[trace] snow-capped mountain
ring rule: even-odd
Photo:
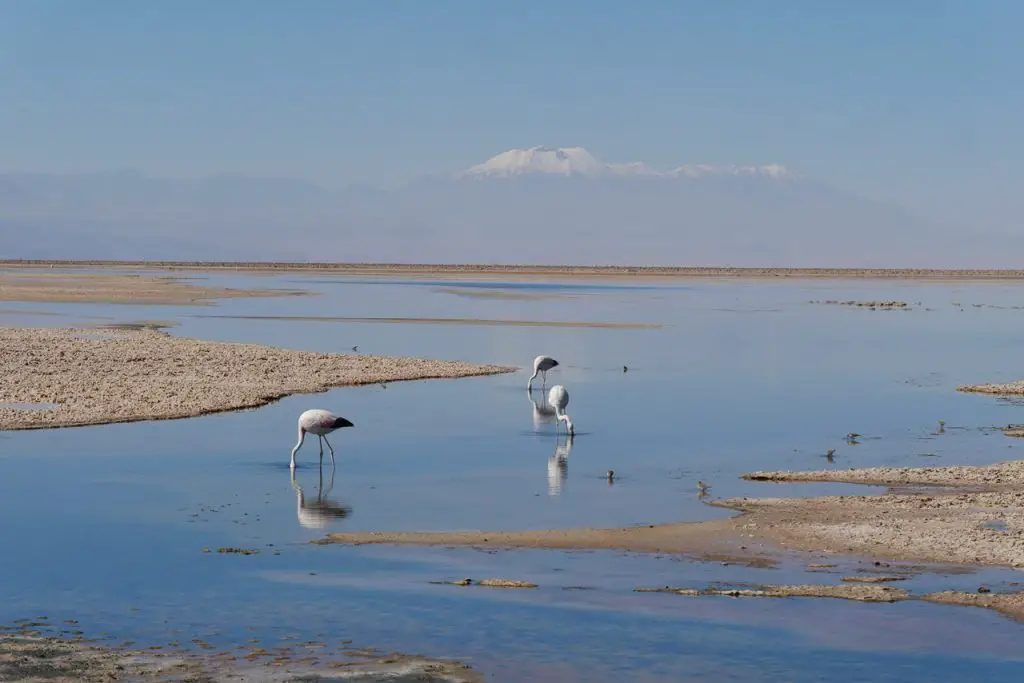
[[[537,146],[526,149],[514,149],[506,151],[456,174],[456,178],[509,178],[527,175],[540,174],[593,178],[606,177],[643,177],[696,178],[708,176],[762,176],[770,178],[780,178],[791,177],[785,166],[777,164],[758,166],[741,166],[685,165],[666,171],[657,170],[642,162],[606,163],[582,147],[559,148]]]
[[[1010,266],[1024,244],[1024,237],[1008,233],[986,237],[964,230],[952,233],[900,210],[788,172],[780,165],[736,166],[685,165],[663,172],[642,163],[605,163],[583,148],[536,148],[506,151],[460,174],[434,175],[388,191],[357,186],[338,191],[287,179],[220,176],[198,179],[157,178],[134,172],[63,175],[0,173],[0,258],[25,257],[44,258],[261,259],[280,260],[672,265],[923,267],[946,266],[975,267]]]

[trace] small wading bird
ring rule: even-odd
[[[535,357],[534,364],[534,371],[528,382],[528,390],[532,392],[532,381],[540,374],[542,378],[542,388],[546,384],[546,372],[551,369],[559,365],[558,361],[549,356],[543,355]]]
[[[556,434],[558,427],[558,421],[565,421],[569,436],[574,434],[574,428],[573,424],[565,411],[569,401],[569,395],[566,389],[561,385],[556,385],[551,388],[548,397],[548,403],[555,410],[556,420]]]
[[[340,428],[347,427],[354,427],[353,423],[345,418],[337,416],[327,410],[319,409],[311,409],[302,413],[298,420],[298,441],[291,452],[290,466],[293,470],[296,466],[295,455],[303,443],[307,432],[318,436],[320,440],[320,458],[322,464],[323,454],[323,442],[327,442],[333,465],[335,458],[333,448],[325,436],[330,433]]]

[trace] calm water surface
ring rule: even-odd
[[[263,409],[187,420],[0,434],[4,559],[0,566],[0,621],[41,614],[81,620],[83,630],[147,643],[199,637],[228,646],[249,640],[323,639],[465,659],[498,680],[744,680],[1017,681],[1024,670],[1020,625],[987,611],[913,603],[866,605],[834,600],[738,600],[632,593],[640,585],[706,585],[714,581],[831,582],[843,574],[806,574],[796,562],[767,571],[613,552],[476,551],[467,549],[309,546],[329,530],[537,529],[573,525],[616,526],[725,516],[697,498],[696,480],[709,482],[713,496],[814,494],[872,490],[844,485],[773,485],[740,481],[739,474],[758,469],[986,463],[1017,457],[1015,444],[990,427],[1024,420],[1024,409],[1008,401],[956,393],[957,384],[1024,378],[1024,287],[999,284],[830,282],[512,283],[216,274],[207,283],[237,287],[308,288],[315,297],[226,300],[204,308],[5,303],[0,324],[53,325],[155,319],[176,321],[173,334],[316,350],[424,356],[526,366],[541,352],[563,361],[547,382],[566,384],[577,435],[570,445],[545,412],[541,393],[526,394],[528,371],[486,378],[377,385],[289,398]],[[298,412],[324,406],[352,419],[357,427],[334,435],[338,466],[318,472],[316,443],[303,447],[294,483],[287,467]],[[649,329],[503,325],[403,324],[337,321],[370,317],[649,323]],[[913,590],[1005,585],[1020,573],[992,570],[971,575],[929,574],[907,583]],[[465,589],[429,583],[466,577],[526,579],[541,585],[534,591]],[[807,302],[828,299],[901,299],[914,305],[911,312],[862,310]],[[298,487],[309,505],[322,492],[336,514],[322,529],[300,525]],[[260,548],[258,556],[218,555],[221,546]],[[845,443],[850,430],[864,435],[857,446]],[[609,468],[620,476],[613,486],[603,476]]]

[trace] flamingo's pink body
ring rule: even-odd
[[[292,450],[290,466],[293,470],[296,466],[295,455],[303,443],[307,432],[318,436],[321,442],[320,447],[320,456],[322,461],[323,451],[323,442],[326,441],[331,454],[332,464],[334,460],[334,449],[326,438],[327,434],[344,427],[354,427],[353,423],[345,418],[335,415],[329,411],[322,409],[311,409],[302,413],[298,420],[298,442]]]

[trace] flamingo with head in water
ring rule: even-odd
[[[318,436],[320,440],[320,458],[322,464],[323,452],[323,442],[327,442],[330,451],[332,464],[335,460],[333,448],[327,439],[327,434],[344,427],[354,427],[353,423],[345,418],[337,416],[329,411],[322,409],[311,409],[302,413],[298,420],[298,441],[292,450],[290,466],[293,470],[296,466],[296,454],[303,443],[307,432]]]
[[[532,383],[539,373],[542,377],[542,388],[546,382],[546,372],[551,369],[559,365],[558,361],[549,356],[543,355],[535,357],[534,364],[534,371],[528,382],[528,391],[532,391]]]
[[[569,395],[566,389],[561,385],[556,385],[551,388],[548,397],[548,403],[554,408],[556,417],[556,430],[557,428],[557,421],[564,421],[570,436],[574,435],[574,428],[573,424],[565,411],[569,401]]]

